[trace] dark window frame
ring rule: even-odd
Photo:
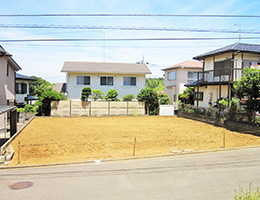
[[[77,76],[77,80],[75,81],[77,81],[77,85],[91,85],[91,76]],[[78,78],[80,77],[83,77],[83,84],[81,83],[80,82]],[[90,80],[87,80],[88,79]]]
[[[195,92],[194,95],[194,100],[199,100],[203,101],[203,99],[204,93],[202,92]]]
[[[113,86],[114,84],[114,77],[112,76],[100,76],[100,85],[103,86]],[[112,82],[111,80],[112,78]]]
[[[128,76],[124,77],[123,78],[123,86],[137,86],[137,77],[133,77]],[[129,78],[129,84],[125,84],[125,78]]]

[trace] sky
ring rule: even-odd
[[[149,67],[152,72],[151,77],[162,77],[164,72],[160,69],[188,60],[203,53],[238,42],[239,33],[199,32],[190,32],[189,29],[201,29],[205,30],[220,29],[225,29],[237,31],[241,29],[243,31],[260,30],[260,18],[252,17],[230,17],[226,18],[214,17],[143,17],[118,17],[114,16],[104,17],[31,17],[5,17],[1,15],[8,15],[65,14],[159,14],[164,15],[168,14],[175,15],[259,15],[260,1],[256,0],[178,0],[83,0],[22,0],[2,0],[0,9],[0,44],[8,52],[13,55],[13,59],[19,64],[22,70],[17,72],[25,75],[41,77],[52,83],[66,82],[65,73],[60,72],[65,61],[109,62],[124,63],[135,63],[143,60],[149,63]],[[53,25],[74,26],[78,25],[102,27],[173,28],[186,31],[160,31],[96,29],[55,29],[33,28],[28,29],[22,28],[1,28],[6,24],[17,25]],[[138,38],[233,38],[235,39],[207,40],[163,40],[145,41],[141,40],[135,41],[109,41],[109,39],[135,39]],[[100,41],[61,41],[41,42],[37,41],[15,42],[9,42],[5,40],[20,40],[36,39],[100,39]],[[258,37],[260,34],[241,33],[241,43],[260,44],[260,39],[243,39],[243,37]]]

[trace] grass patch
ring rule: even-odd
[[[240,186],[240,188],[238,192],[236,191],[234,200],[260,200],[260,191],[258,187],[257,190],[254,192],[252,189],[252,184],[250,184],[249,187],[249,189],[244,190],[243,187]]]

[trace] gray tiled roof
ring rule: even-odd
[[[62,68],[61,72],[75,72],[94,73],[105,73],[124,74],[151,74],[151,72],[146,64],[125,63],[114,63],[96,62],[65,62]]]
[[[17,73],[16,74],[16,79],[30,80],[32,81],[37,80],[33,78],[28,76]]]
[[[7,53],[4,48],[0,45],[0,55],[12,56],[11,55],[10,53],[9,55],[8,51]]]
[[[221,54],[230,52],[234,52],[238,51],[245,52],[259,53],[260,55],[260,45],[253,44],[239,43],[235,43],[215,50],[202,54],[193,58],[193,59],[200,60],[205,58],[208,57]]]

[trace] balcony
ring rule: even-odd
[[[221,68],[223,69],[208,70],[204,70],[206,71],[199,72],[199,81],[200,85],[204,85],[213,84],[211,85],[218,84],[226,84],[233,83],[237,81],[241,78],[242,72],[242,68]]]

